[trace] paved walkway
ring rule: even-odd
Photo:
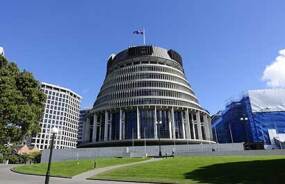
[[[119,182],[112,181],[90,180],[86,180],[86,178],[94,176],[97,174],[110,170],[126,166],[129,166],[143,163],[156,161],[160,159],[151,159],[149,160],[132,163],[113,166],[102,168],[92,170],[73,177],[72,179],[62,178],[50,177],[50,184],[103,184],[130,184],[133,182]],[[45,180],[45,176],[39,176],[31,175],[19,174],[11,171],[9,170],[17,165],[6,165],[0,164],[0,183],[7,184],[43,184]]]
[[[80,182],[78,181],[86,180],[86,178],[89,178],[98,174],[104,172],[114,169],[122,167],[135,165],[144,163],[156,161],[161,160],[159,159],[148,159],[150,160],[140,161],[141,162],[136,162],[125,164],[118,165],[112,166],[101,168],[96,169],[85,172],[81,174],[77,175],[72,178],[72,180],[76,181]]]

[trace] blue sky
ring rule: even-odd
[[[222,0],[217,1],[211,0],[171,0],[120,1],[116,0],[95,1],[91,0],[78,1],[72,0],[56,0],[42,1],[34,0],[22,1],[22,0],[1,1],[0,46],[5,47],[5,53],[8,59],[15,62],[22,68],[34,73],[37,79],[69,88],[83,96],[82,107],[91,107],[96,98],[105,76],[106,60],[111,53],[116,53],[129,46],[143,43],[141,37],[133,35],[132,31],[144,26],[146,30],[146,43],[176,50],[182,55],[186,75],[198,97],[201,104],[212,113],[222,108],[229,99],[240,97],[243,92],[249,89],[267,88],[266,82],[261,79],[266,66],[271,64],[278,55],[278,51],[285,48],[285,1],[279,0],[270,1],[264,0],[238,0],[234,1]]]

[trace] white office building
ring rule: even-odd
[[[50,141],[52,136],[51,131],[52,127],[58,127],[59,131],[55,139],[55,149],[72,148],[76,148],[78,131],[79,114],[80,108],[80,104],[81,96],[69,89],[54,85],[43,82],[41,87],[43,92],[47,95],[43,117],[40,123],[41,127],[41,131],[36,136],[32,138],[31,145],[41,150],[49,148]]]

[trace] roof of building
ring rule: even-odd
[[[253,112],[264,112],[281,111],[285,111],[285,88],[273,88],[271,89],[249,90],[248,92],[248,96],[249,98],[252,111]]]
[[[29,154],[35,152],[39,152],[39,149],[35,147],[30,147],[25,144],[26,145],[17,146],[16,149],[17,154]]]
[[[141,46],[134,46],[129,48],[122,51],[117,54],[112,54],[109,58],[108,65],[112,64],[114,62],[121,61],[132,58],[142,56],[153,56],[162,58],[176,61],[177,62],[182,65],[182,58],[179,53],[171,49],[167,49],[155,46],[148,45],[145,45]]]
[[[41,82],[41,84],[49,86],[60,89],[67,91],[74,94],[74,95],[79,97],[81,100],[82,98],[80,95],[73,91],[67,88],[52,84],[44,82]]]

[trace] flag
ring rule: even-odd
[[[139,34],[143,35],[144,33],[144,31],[142,30],[137,30],[132,32],[134,33],[132,34]]]

